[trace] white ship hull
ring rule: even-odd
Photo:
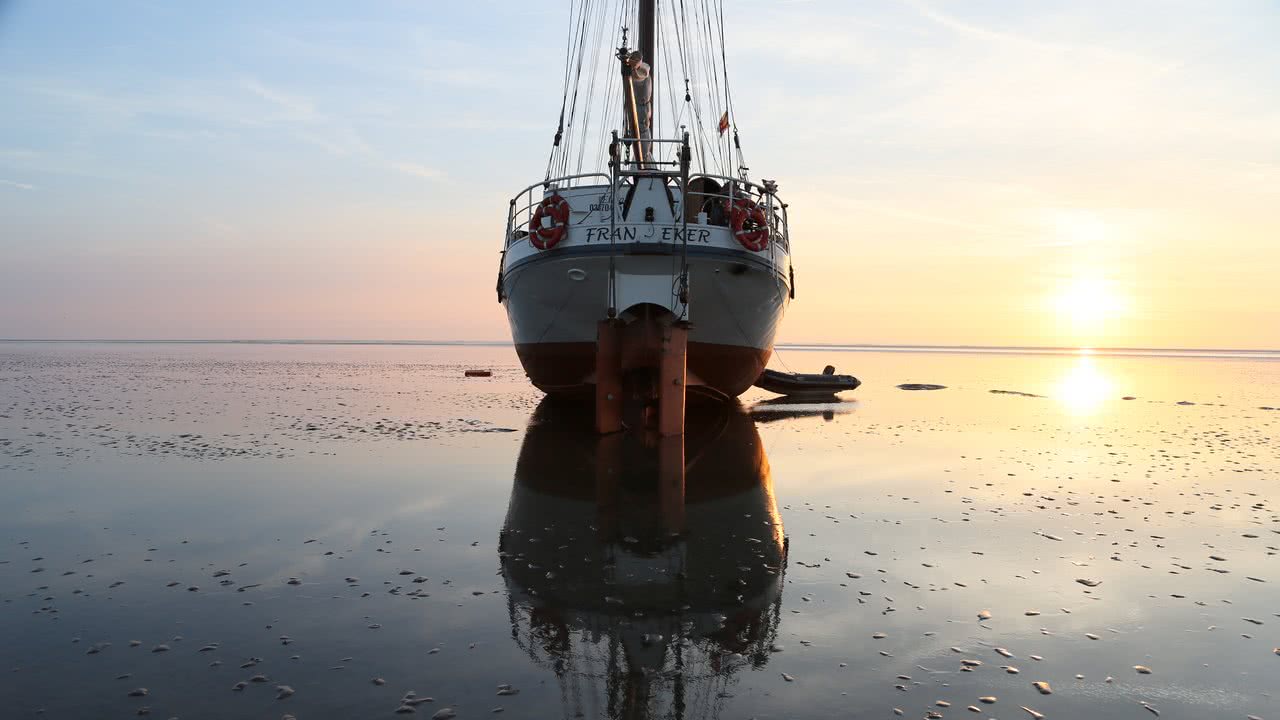
[[[642,177],[612,216],[607,185],[558,190],[571,206],[569,229],[554,247],[540,250],[513,224],[501,271],[500,290],[520,359],[533,384],[547,392],[581,391],[594,383],[598,324],[609,316],[610,304],[623,322],[635,321],[643,311],[655,310],[689,322],[687,367],[689,385],[703,385],[730,397],[740,395],[760,376],[771,354],[774,338],[791,297],[790,260],[784,236],[780,233],[761,251],[751,251],[738,242],[728,226],[710,224],[705,216],[686,224],[681,214],[679,189]],[[682,300],[675,282],[677,269],[687,257],[688,293]],[[611,265],[614,289],[610,292]]]

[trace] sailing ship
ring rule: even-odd
[[[516,194],[510,201],[497,286],[498,299],[505,307],[518,356],[533,385],[550,394],[595,390],[597,429],[604,433],[622,428],[624,415],[657,425],[663,436],[683,433],[685,390],[696,388],[732,399],[761,377],[794,289],[787,211],[774,180],[753,181],[743,157],[724,51],[724,15],[719,3],[658,3],[654,0],[572,3],[560,116],[544,178]],[[637,400],[635,414],[623,407],[627,400]],[[627,44],[633,27],[636,46]]]

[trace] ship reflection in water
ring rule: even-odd
[[[788,546],[774,500],[768,463],[752,418],[735,404],[690,405],[687,437],[656,441],[625,432],[601,437],[592,432],[590,409],[548,397],[535,412],[518,459],[508,512],[499,542],[501,566],[508,591],[512,640],[559,683],[564,717],[661,718],[712,717],[718,715],[738,672],[767,664],[778,629]]]

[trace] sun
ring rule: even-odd
[[[1089,275],[1081,275],[1068,279],[1053,297],[1053,305],[1056,315],[1069,326],[1070,330],[1076,333],[1097,333],[1103,331],[1109,321],[1122,315],[1126,309],[1125,304],[1109,283],[1100,277]]]

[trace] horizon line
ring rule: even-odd
[[[0,343],[36,343],[59,344],[88,343],[117,344],[218,344],[241,345],[369,345],[414,346],[515,346],[511,340],[436,340],[395,339],[391,340],[370,339],[248,338],[224,339],[196,338],[161,339],[152,338],[0,338]],[[773,347],[786,349],[862,349],[891,351],[896,350],[946,350],[957,351],[980,350],[1099,353],[1121,353],[1130,352],[1153,353],[1251,353],[1280,354],[1280,349],[1258,348],[1086,346],[984,345],[947,345],[904,343],[881,343],[781,342]]]

